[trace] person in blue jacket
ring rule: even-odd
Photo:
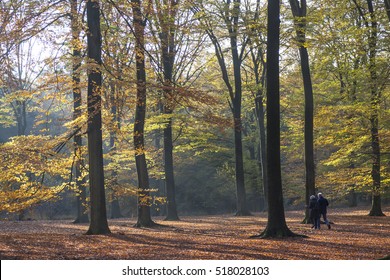
[[[318,203],[320,215],[320,218],[322,214],[322,216],[329,230],[330,228],[331,230],[331,226],[327,218],[327,208],[329,205],[329,204],[328,200],[324,197],[322,193],[318,193]]]

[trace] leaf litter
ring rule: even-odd
[[[310,225],[302,224],[303,211],[286,211],[287,226],[294,232],[308,236],[308,238],[296,237],[291,238],[251,239],[250,236],[258,234],[265,228],[267,221],[267,213],[257,213],[248,217],[236,217],[232,215],[197,216],[185,216],[179,221],[164,221],[162,217],[153,217],[159,225],[152,228],[134,228],[135,219],[113,219],[108,221],[112,233],[107,235],[85,235],[89,224],[74,224],[69,220],[21,221],[0,221],[0,259],[79,259],[83,260],[90,259],[171,259],[266,259],[299,260],[322,259],[363,260],[378,259],[390,255],[390,207],[384,207],[385,217],[367,217],[368,208],[330,209],[329,218],[333,223],[330,231],[324,224],[320,230],[311,229]]]

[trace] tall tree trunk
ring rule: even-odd
[[[120,119],[117,107],[115,94],[116,90],[116,86],[112,83],[110,87],[111,88],[110,95],[110,99],[112,122],[113,129],[110,132],[110,153],[115,154],[116,152],[116,129],[120,129]],[[123,217],[122,212],[121,214],[120,208],[119,201],[114,187],[111,192],[111,213],[110,217],[113,219],[115,218],[119,218]],[[115,187],[118,185],[117,178],[118,175],[116,170],[112,170],[111,174],[112,178],[112,183]]]
[[[304,87],[305,105],[305,111],[304,118],[305,122],[304,129],[305,171],[305,185],[306,195],[305,199],[306,203],[306,210],[304,222],[309,223],[310,222],[309,215],[309,196],[315,194],[315,171],[314,154],[313,121],[313,109],[314,111],[313,92],[310,71],[308,52],[306,46],[306,40],[305,36],[306,30],[306,21],[307,11],[306,0],[290,0],[291,9],[294,17],[294,21],[297,37],[297,41],[299,45],[299,50],[301,61],[301,69]]]
[[[134,139],[135,157],[138,179],[138,219],[136,225],[138,227],[149,227],[155,224],[151,218],[150,204],[152,203],[149,188],[149,179],[145,154],[144,139],[144,130],[146,110],[146,75],[145,68],[144,45],[144,34],[145,24],[142,17],[141,4],[141,0],[132,0],[133,6],[134,27],[136,39],[135,49],[136,57],[137,94],[136,110],[134,128]]]
[[[176,203],[175,192],[174,174],[173,153],[172,127],[172,118],[169,118],[168,122],[164,130],[164,161],[165,181],[167,200],[167,213],[166,220],[179,220]],[[164,109],[165,113],[171,114],[170,113],[165,110]]]
[[[91,221],[87,234],[105,234],[110,233],[107,220],[106,209],[105,189],[104,182],[103,155],[102,144],[101,93],[102,77],[100,67],[102,63],[101,56],[101,43],[100,20],[100,9],[98,1],[89,0],[87,3],[87,16],[88,30],[87,34],[88,48],[88,58],[97,64],[94,68],[89,70],[88,77],[88,143],[89,165],[90,194],[91,212]]]
[[[266,140],[265,123],[264,125],[265,119],[265,115],[263,102],[261,96],[261,101],[259,100],[260,98],[259,97],[256,103],[257,103],[258,111],[257,116],[258,114],[258,121],[260,140],[259,148],[260,152],[260,162],[262,178],[263,189],[264,201],[264,211],[268,211],[268,179],[267,175],[266,144]]]
[[[239,109],[235,106],[234,120],[235,132],[234,130],[235,148],[235,160],[236,158],[235,167],[236,182],[237,194],[237,209],[236,216],[244,216],[251,215],[247,207],[245,186],[243,154],[242,139],[242,131],[241,114]]]
[[[263,52],[259,49],[256,56],[252,51],[251,53],[254,66],[254,71],[257,89],[255,99],[255,109],[258,127],[259,127],[259,137],[260,141],[259,146],[259,163],[260,169],[262,176],[262,180],[264,200],[264,211],[267,211],[268,207],[268,183],[267,174],[266,151],[266,136],[265,121],[264,96],[265,83],[266,71],[266,63],[262,60]],[[262,70],[261,76],[259,72],[260,64],[262,65]]]
[[[373,161],[371,174],[373,182],[372,193],[372,207],[369,214],[371,216],[385,216],[381,209],[381,199],[380,195],[381,187],[381,179],[380,168],[381,164],[380,159],[380,151],[379,128],[379,114],[380,98],[379,91],[377,87],[377,81],[378,79],[376,67],[376,59],[377,37],[378,25],[376,21],[376,17],[373,6],[372,0],[367,0],[368,7],[370,15],[370,21],[371,25],[369,29],[369,63],[371,95],[371,113],[370,117],[371,129],[371,139],[372,157]]]
[[[179,220],[176,203],[175,192],[174,169],[173,153],[172,116],[174,106],[173,89],[173,70],[175,59],[175,47],[176,49],[175,38],[176,28],[175,23],[178,6],[178,1],[170,0],[169,3],[164,3],[164,5],[158,7],[158,14],[160,25],[162,30],[159,35],[161,43],[161,48],[164,73],[164,101],[163,112],[169,116],[168,121],[164,130],[164,161],[165,181],[167,200],[167,213],[166,220]]]
[[[78,12],[77,8],[78,0],[71,0],[70,4],[71,6],[71,18],[72,40],[72,47],[73,51],[72,56],[72,66],[73,110],[73,120],[75,120],[82,115],[82,100],[80,86],[80,75],[81,57],[80,42],[79,38],[80,34],[80,28],[78,18]],[[89,223],[89,218],[87,212],[86,192],[85,179],[82,175],[81,168],[84,165],[81,152],[82,142],[82,137],[79,133],[74,136],[75,169],[75,177],[76,187],[78,191],[76,198],[77,216],[74,223]]]
[[[304,129],[305,171],[305,180],[306,198],[306,202],[307,208],[305,218],[306,223],[310,223],[309,214],[309,196],[316,193],[315,186],[315,173],[314,150],[313,123],[313,111],[314,107],[313,102],[313,95],[309,64],[309,59],[307,50],[304,46],[300,46],[301,66],[302,74],[304,83],[305,103],[305,122]]]
[[[280,18],[280,0],[268,0],[268,17],[267,40],[267,120],[267,152],[268,174],[269,193],[268,200],[268,220],[266,228],[258,237],[277,237],[294,236],[295,234],[290,231],[286,224],[284,211],[281,172],[280,149],[280,111],[279,68],[279,50]]]
[[[17,115],[16,113],[17,120],[18,132],[18,136],[26,135],[27,121],[26,106],[26,102],[24,101],[18,101],[17,99],[16,104],[16,109]],[[18,220],[20,221],[25,220],[26,212],[27,214],[27,209],[22,209],[18,214]]]

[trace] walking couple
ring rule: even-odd
[[[320,229],[320,220],[321,214],[329,230],[331,228],[330,224],[327,218],[327,208],[329,204],[328,200],[324,197],[322,193],[318,193],[318,198],[314,195],[310,196],[309,206],[310,212],[310,220],[311,220],[313,224],[312,228],[319,229]]]

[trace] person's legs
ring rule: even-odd
[[[330,224],[327,218],[327,213],[326,212],[322,213],[322,214],[324,221],[326,224],[329,230],[331,228]]]
[[[320,218],[318,217],[319,218],[315,218],[315,229],[320,229]]]

